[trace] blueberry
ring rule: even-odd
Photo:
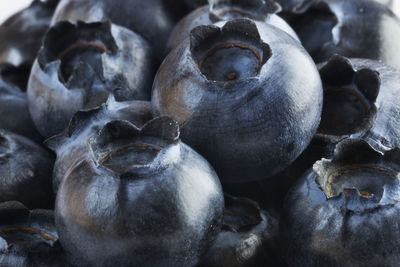
[[[249,199],[243,198],[238,198],[225,194],[225,201],[224,218],[221,231],[213,245],[204,257],[202,264],[199,266],[216,267],[228,267],[273,266],[281,266],[283,263],[278,254],[279,247],[278,242],[279,233],[278,220],[271,216],[265,211],[261,210],[257,203]]]
[[[30,208],[52,208],[54,199],[51,188],[52,180],[52,170],[54,162],[53,156],[42,147],[25,137],[0,129],[0,202],[14,200],[19,201]]]
[[[31,118],[28,108],[26,89],[26,84],[30,69],[23,66],[17,67],[7,63],[0,64],[0,128],[26,136],[38,142],[44,141],[43,139],[37,131]]]
[[[68,22],[60,22],[51,28],[47,33],[37,59],[32,69],[28,87],[29,109],[35,124],[42,135],[48,137],[58,133],[64,129],[75,112],[81,109],[88,109],[99,105],[106,101],[108,94],[113,94],[117,100],[149,100],[152,80],[153,67],[151,51],[146,41],[138,35],[122,27],[106,22],[89,23],[79,22],[75,25]]]
[[[310,145],[302,156],[303,160],[303,167],[310,167],[317,160],[323,157],[328,158],[332,156],[336,144],[346,138],[362,138],[377,150],[383,152],[400,146],[400,121],[397,115],[397,108],[400,95],[397,93],[398,83],[400,79],[400,72],[395,69],[375,60],[365,59],[353,59],[334,54],[327,62],[319,64],[319,69],[324,89],[324,104],[320,126]]]
[[[40,47],[42,39],[49,27],[52,16],[58,2],[58,0],[48,0],[46,1],[34,0],[29,7],[15,14],[4,22],[0,27],[0,63],[9,63],[18,67],[23,66],[30,68]]]
[[[287,195],[281,219],[281,240],[283,244],[284,256],[290,266],[396,266],[400,259],[398,226],[400,213],[399,198],[400,183],[399,179],[400,161],[400,149],[396,148],[382,153],[375,151],[368,143],[361,139],[347,139],[338,144],[332,159],[323,159],[315,163],[313,169],[304,174],[298,182]]]
[[[153,84],[152,106],[156,115],[167,115],[178,121],[181,127],[182,140],[201,154],[212,164],[223,182],[242,182],[267,178],[288,166],[307,146],[318,127],[322,106],[322,85],[316,67],[309,56],[297,41],[284,32],[272,26],[264,25],[262,39],[255,23],[247,19],[239,19],[228,22],[221,28],[214,26],[199,26],[192,31],[191,37],[171,52],[161,66]]]
[[[52,210],[28,210],[25,206],[18,202],[14,201],[4,202],[0,204],[0,266],[51,266],[58,267],[71,265],[67,263],[66,259],[59,242],[54,222],[54,215]]]
[[[163,58],[165,47],[169,34],[173,27],[177,19],[167,4],[173,1],[161,0],[145,0],[147,1],[138,0],[61,0],[53,18],[53,24],[60,21],[67,20],[72,22],[83,21],[90,22],[106,20],[110,20],[114,23],[125,27],[143,36],[149,43],[158,60],[161,61]]]
[[[292,24],[298,35],[303,45],[312,56],[316,62],[322,62],[327,60],[335,53],[348,57],[357,58],[367,58],[384,61],[383,62],[396,68],[400,68],[400,56],[397,51],[400,41],[400,19],[387,7],[373,0],[314,0],[312,1],[305,1],[296,7],[296,12],[299,16],[293,20]]]
[[[193,150],[179,140],[179,128],[177,123],[165,116],[151,120],[140,129],[127,121],[119,120],[108,122],[87,144],[87,150],[82,152],[81,161],[70,166],[62,182],[57,195],[55,214],[57,227],[60,237],[60,242],[74,264],[78,266],[195,266],[207,248],[211,245],[219,231],[222,220],[224,202],[221,188],[217,175],[207,161]]]

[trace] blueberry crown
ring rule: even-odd
[[[112,94],[110,94],[106,102],[98,106],[91,109],[80,110],[74,114],[69,122],[68,126],[65,130],[58,134],[54,136],[47,139],[44,143],[47,147],[55,152],[58,150],[59,146],[61,146],[69,139],[74,136],[78,134],[88,127],[93,120],[101,116],[108,111],[110,105],[112,105],[117,102]]]
[[[255,226],[262,222],[261,211],[259,204],[250,199],[244,198],[234,197],[225,193],[225,205],[223,225],[223,230],[233,232],[238,232],[245,231],[249,229],[249,227]]]
[[[84,57],[86,53],[98,54],[99,56],[104,53],[112,55],[117,53],[118,47],[114,38],[111,32],[111,22],[107,21],[103,22],[87,23],[79,21],[75,24],[66,21],[62,21],[50,28],[45,37],[41,48],[38,54],[38,62],[41,68],[44,69],[53,62],[60,62],[58,66],[58,72],[59,80],[66,84],[67,88],[71,88],[78,86],[73,83],[79,80],[85,80],[85,76],[88,77],[88,72],[94,72],[99,80],[104,80],[102,69],[102,63],[100,58],[96,61],[88,62],[81,61],[75,62],[77,55]]]
[[[25,251],[37,251],[38,247],[51,247],[55,249],[59,248],[58,236],[55,231],[54,218],[53,212],[49,210],[30,210],[18,201],[8,201],[0,204],[0,249],[7,251],[7,250],[14,251],[19,248]],[[23,234],[31,237],[25,240],[19,236]]]
[[[400,149],[396,148],[386,152],[383,154],[375,150],[365,141],[361,139],[345,139],[337,145],[332,159],[323,159],[314,163],[313,170],[316,175],[315,180],[318,185],[329,200],[346,205],[347,208],[352,210],[361,208],[374,208],[375,206],[399,201],[398,191],[400,187],[399,177],[400,167]]]
[[[168,117],[158,117],[148,122],[141,128],[139,128],[127,121],[119,120],[112,121],[108,123],[99,131],[97,135],[89,139],[89,147],[94,160],[97,166],[103,165],[113,154],[116,159],[116,154],[125,150],[134,149],[140,153],[145,152],[150,152],[150,156],[153,160],[157,154],[165,147],[171,144],[176,143],[179,139],[179,127],[177,122]],[[148,162],[149,158],[145,158],[142,160]]]
[[[263,42],[258,31],[256,24],[252,21],[248,19],[238,19],[227,22],[222,28],[212,25],[207,25],[199,26],[193,29],[190,34],[190,48],[192,56],[199,69],[207,79],[217,82],[224,82],[232,80],[242,80],[257,75],[262,67],[272,55],[269,45]],[[238,53],[232,54],[228,49],[237,49]],[[239,62],[252,62],[247,65]],[[241,61],[244,57],[248,60]],[[229,72],[230,67],[233,67],[231,72]],[[224,73],[227,69],[229,73]]]
[[[324,90],[325,102],[322,119],[320,124],[319,133],[327,135],[334,135],[363,133],[371,128],[375,120],[377,112],[376,101],[380,91],[381,83],[380,74],[376,71],[366,68],[357,70],[353,67],[351,62],[348,58],[338,55],[333,55],[320,69],[320,74],[323,84]],[[349,129],[339,131],[340,127],[347,127],[338,123],[336,131],[334,130],[335,134],[331,133],[332,129],[325,129],[326,127],[331,128],[334,124],[329,121],[330,125],[325,125],[328,118],[324,116],[334,111],[329,109],[334,108],[336,113],[340,110],[340,106],[345,105],[350,106],[349,102],[352,98],[352,107],[358,110],[360,118],[356,119]],[[342,100],[341,102],[334,104],[329,103],[330,99]]]
[[[320,75],[322,80],[324,84],[328,84],[338,86],[344,86],[353,82],[357,87],[365,96],[370,102],[374,102],[378,96],[381,83],[380,76],[378,72],[370,69],[365,69],[355,70],[350,60],[343,56],[335,54],[329,60],[320,70]]]

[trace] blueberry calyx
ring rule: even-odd
[[[176,143],[179,139],[179,128],[178,123],[168,117],[159,117],[150,121],[140,128],[127,121],[119,120],[112,121],[108,123],[99,131],[98,135],[89,139],[89,147],[94,160],[97,166],[103,166],[121,174],[127,173],[131,168],[143,168],[151,166],[156,159],[161,150],[167,146]]]
[[[386,152],[383,154],[375,150],[365,141],[361,139],[345,139],[338,144],[336,148],[332,159],[322,159],[314,164],[313,169],[316,183],[326,196],[327,200],[332,204],[342,206],[348,210],[357,211],[361,211],[373,209],[400,201],[398,194],[392,194],[400,189],[400,184],[399,176],[400,168],[400,149],[396,148]]]
[[[218,83],[227,83],[241,81],[257,76],[262,67],[272,55],[269,45],[263,42],[258,31],[256,24],[250,20],[246,19],[238,19],[236,20],[227,22],[222,28],[210,25],[197,27],[191,31],[190,38],[190,48],[192,56],[200,71],[206,79]]]
[[[68,88],[74,88],[76,85],[70,82],[86,68],[90,68],[99,80],[104,81],[102,62],[102,54],[106,53],[110,55],[117,53],[118,49],[116,42],[113,37],[111,31],[111,22],[107,21],[105,22],[85,23],[80,21],[75,25],[69,22],[64,21],[58,23],[53,27],[48,32],[38,55],[38,62],[42,69],[53,61],[60,61],[58,68],[58,72],[59,80],[68,86]],[[64,36],[68,37],[66,40]]]
[[[375,103],[380,90],[381,83],[379,73],[376,71],[365,68],[355,71],[350,62],[347,58],[338,55],[334,55],[320,70],[320,74],[324,85],[324,102],[321,122],[317,134],[331,136],[340,136],[358,134],[368,131],[374,123],[376,118],[377,108]]]

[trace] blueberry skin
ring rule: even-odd
[[[211,245],[219,231],[222,220],[224,202],[221,188],[217,175],[209,164],[197,153],[179,140],[179,129],[176,122],[164,117],[152,120],[139,129],[129,122],[120,120],[109,122],[88,144],[89,148],[79,163],[71,166],[62,183],[57,195],[55,216],[61,244],[74,264],[81,266],[195,266],[207,248]],[[127,153],[125,157],[117,157],[118,153]],[[135,146],[137,141],[144,143]],[[148,157],[148,153],[156,153]]]
[[[60,22],[51,28],[45,37],[44,42],[32,69],[28,85],[28,91],[29,109],[33,120],[40,133],[47,138],[60,132],[67,127],[70,119],[78,110],[95,107],[105,102],[109,94],[113,94],[117,100],[150,100],[153,68],[151,51],[146,41],[138,35],[126,29],[107,22],[89,23],[79,22],[75,25],[68,22]]]
[[[53,156],[46,150],[37,144],[25,137],[0,129],[0,202],[15,200],[20,202],[30,208],[50,208],[54,206],[54,199],[51,188],[52,180],[52,170],[54,163]]]
[[[94,136],[106,123],[117,119],[126,120],[140,127],[153,118],[150,101],[128,101],[118,102],[111,95],[107,102],[98,107],[89,110],[79,111],[74,115],[70,122],[68,127],[61,133],[46,140],[45,145],[57,154],[55,165],[53,172],[53,189],[56,194],[61,182],[69,168],[77,163],[81,160],[81,156],[87,149],[87,144],[90,138]]]
[[[38,142],[42,142],[43,139],[36,129],[32,120],[28,109],[27,96],[25,91],[26,87],[25,77],[29,76],[29,71],[24,67],[16,67],[7,63],[0,64],[0,128],[20,134]]]
[[[275,26],[286,32],[296,39],[299,39],[293,29],[282,19],[274,13],[279,12],[280,8],[275,2],[270,0],[266,1],[262,0],[253,0],[249,2],[243,1],[227,1],[219,0],[217,1],[212,1],[212,4],[201,7],[193,11],[183,18],[174,28],[168,40],[167,50],[169,51],[177,46],[190,35],[190,31],[196,27],[202,25],[208,25],[216,23],[220,21],[228,21],[234,18],[248,18],[271,25]]]
[[[9,63],[18,66],[26,65],[30,68],[35,59],[41,44],[42,39],[49,27],[52,16],[58,2],[58,0],[52,0],[44,1],[34,0],[29,7],[15,14],[4,22],[0,27],[0,63]]]
[[[266,25],[261,30],[263,34],[259,35],[255,24],[248,19],[226,22],[222,30],[215,26],[201,26],[192,31],[191,38],[186,39],[183,43],[171,52],[161,66],[153,84],[152,104],[155,115],[167,115],[178,121],[181,127],[182,140],[205,157],[215,168],[222,182],[242,182],[267,178],[288,166],[306,147],[316,131],[320,119],[322,104],[322,86],[316,67],[309,56],[296,40],[275,27]],[[213,45],[213,41],[207,44],[209,36],[230,36],[231,32],[236,39],[246,37],[239,42],[251,44],[255,40],[266,49],[265,56],[270,56],[262,66],[257,76],[231,81],[218,81],[208,80],[206,76],[200,72],[192,51],[197,52],[197,44]],[[171,75],[170,69],[177,70]],[[259,41],[260,35],[265,39]]]
[[[313,1],[305,1],[300,5],[296,7],[296,13],[300,14],[299,19],[294,20],[292,24],[304,46],[309,52],[316,62],[322,62],[327,60],[334,54],[340,54],[347,57],[356,58],[367,58],[381,61],[398,69],[400,68],[400,57],[397,52],[397,48],[400,44],[400,20],[388,7],[373,0],[356,0],[352,1],[342,0],[317,0]]]
[[[125,27],[143,36],[150,44],[159,61],[163,60],[163,55],[168,37],[177,19],[169,9],[168,1],[160,0],[148,0],[144,1],[140,0],[100,0],[61,0],[55,12],[52,23],[53,25],[57,22],[67,20],[72,22],[83,21],[90,22],[106,20],[110,20],[114,23]]]
[[[278,246],[279,231],[278,220],[265,211],[261,210],[257,203],[248,198],[238,198],[225,194],[225,203],[224,218],[222,228],[216,240],[203,258],[203,260],[200,266],[214,267],[228,267],[273,266],[281,266],[284,264],[278,255],[279,245]]]
[[[396,148],[383,154],[377,152],[364,141],[360,139],[347,139],[338,145],[332,160],[323,159],[315,164],[313,169],[306,173],[298,182],[287,195],[280,223],[281,235],[281,240],[283,244],[284,256],[290,266],[397,266],[400,259],[398,226],[400,213],[399,198],[400,183],[398,173],[400,169],[399,160],[400,150]],[[344,184],[332,193],[328,194],[325,188],[334,188],[336,174],[342,175],[349,181],[348,185]],[[360,181],[365,183],[351,184],[351,179],[355,179],[359,170],[363,171]],[[363,192],[366,188],[376,193],[370,194]]]
[[[30,266],[51,266],[56,267],[67,266],[71,266],[66,260],[59,242],[54,220],[54,215],[52,210],[28,210],[21,202],[12,201],[0,203],[0,266],[7,266],[25,267]]]

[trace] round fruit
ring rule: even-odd
[[[26,136],[36,141],[41,142],[43,139],[37,131],[32,120],[28,109],[27,96],[25,92],[26,88],[27,77],[29,77],[29,70],[24,67],[16,67],[10,64],[5,63],[0,65],[0,128]]]
[[[224,217],[222,229],[213,245],[204,257],[202,264],[199,266],[216,267],[234,267],[281,266],[281,259],[277,256],[279,231],[278,226],[278,221],[266,212],[261,210],[256,202],[245,198],[236,198],[225,194],[225,204]]]
[[[29,7],[15,14],[0,25],[0,63],[9,63],[16,66],[30,68],[35,59],[41,44],[42,39],[49,27],[52,16],[59,0],[34,0]]]
[[[111,20],[114,24],[123,26],[137,33],[147,40],[159,61],[163,59],[165,48],[170,32],[177,20],[169,8],[169,4],[173,1],[161,0],[72,0],[61,0],[53,17],[53,24],[65,20],[73,22],[81,21],[92,22],[98,21]]]
[[[0,203],[0,266],[53,266],[55,267],[70,266],[66,261],[61,247],[58,241],[58,237],[54,223],[54,216],[52,210],[29,210],[19,202],[12,201]]]
[[[168,115],[180,123],[182,140],[201,154],[212,164],[223,182],[240,182],[264,179],[278,172],[290,164],[307,146],[318,127],[322,106],[322,87],[318,72],[312,60],[298,42],[287,34],[273,26],[265,25],[261,38],[255,23],[247,19],[240,19],[227,22],[222,28],[215,26],[199,26],[192,31],[190,37],[170,53],[159,69],[153,85],[152,106],[156,115]]]
[[[43,46],[39,52],[37,60],[32,69],[28,87],[29,110],[36,126],[43,136],[49,137],[60,132],[67,127],[69,121],[75,112],[81,109],[95,107],[105,102],[109,94],[113,94],[117,100],[149,100],[150,96],[153,69],[151,52],[147,42],[138,35],[122,27],[106,22],[89,23],[79,22],[75,25],[68,22],[60,22],[51,28],[46,35]]]
[[[32,141],[22,136],[0,129],[0,202],[15,200],[21,202],[30,208],[50,208],[54,206],[54,197],[51,189],[52,181],[52,170],[54,162],[52,155],[43,148]]]
[[[396,266],[400,259],[400,251],[399,246],[400,234],[398,230],[400,214],[400,182],[399,178],[400,164],[400,150],[396,148],[383,154],[376,151],[366,142],[361,139],[347,139],[338,144],[332,159],[323,159],[314,164],[314,168],[305,174],[288,194],[285,203],[281,220],[281,240],[283,244],[284,256],[290,266]]]
[[[400,20],[388,7],[373,0],[313,0],[311,1],[305,1],[296,7],[296,12],[299,16],[291,22],[299,37],[303,45],[309,52],[316,62],[322,62],[327,60],[335,53],[348,57],[357,58],[368,58],[382,61],[387,64],[400,69],[400,55],[397,50],[400,44]]]
[[[88,149],[79,162],[71,166],[62,182],[57,195],[56,206],[56,224],[60,237],[60,241],[68,255],[76,266],[195,266],[218,234],[222,220],[224,203],[222,191],[217,175],[209,164],[193,150],[179,140],[179,128],[176,122],[166,117],[161,117],[152,120],[139,129],[129,122],[120,120],[108,122],[87,144]]]

